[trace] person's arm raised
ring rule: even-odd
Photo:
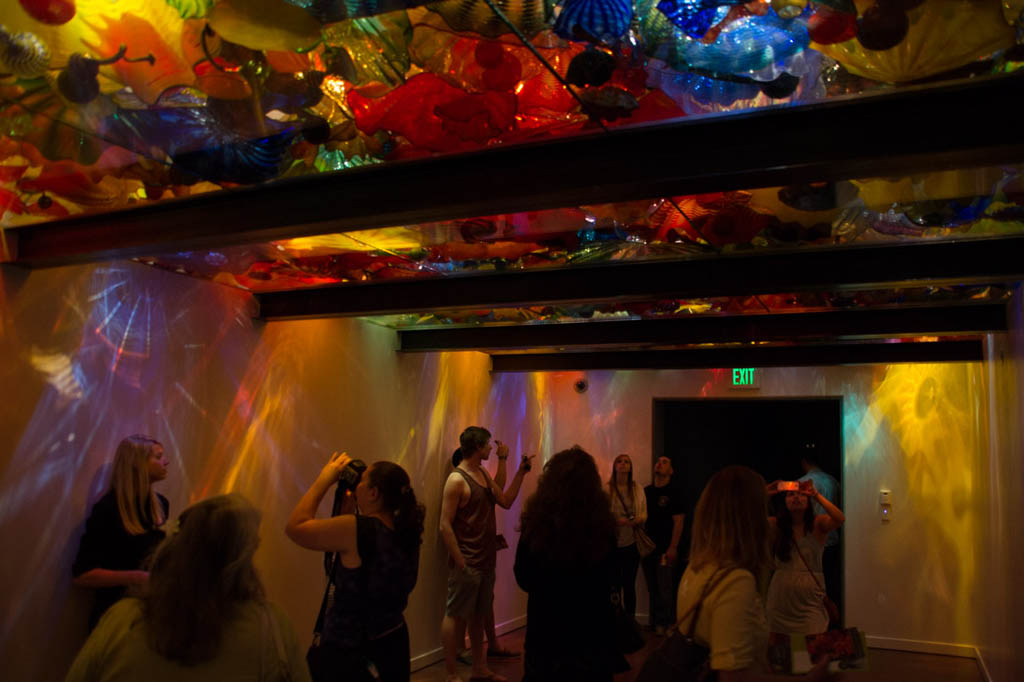
[[[502,491],[493,480],[488,477],[494,493],[497,504],[506,509],[510,508],[517,497],[526,474],[530,470],[531,466],[530,462],[533,456],[529,455],[523,455],[519,466],[507,490]]]
[[[356,526],[355,515],[348,513],[326,519],[315,519],[316,512],[323,498],[332,485],[337,482],[342,471],[351,460],[346,453],[334,453],[317,478],[292,510],[285,529],[287,536],[298,545],[308,549],[323,551],[337,551],[345,554],[356,550]]]
[[[507,461],[509,454],[509,450],[508,446],[501,442],[496,440],[497,448],[496,456],[498,461],[497,468],[493,480],[503,491],[507,481]]]

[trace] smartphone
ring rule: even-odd
[[[796,481],[780,481],[777,486],[777,491],[795,491],[799,490],[799,483]]]

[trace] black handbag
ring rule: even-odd
[[[648,656],[636,678],[636,682],[712,682],[717,680],[717,672],[710,668],[710,648],[695,641],[694,633],[704,599],[732,570],[724,570],[720,576],[713,575],[704,588],[697,602],[678,621],[667,638]],[[679,626],[692,611],[693,618],[687,635],[681,633]]]

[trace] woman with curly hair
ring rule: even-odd
[[[610,596],[615,580],[615,521],[593,458],[577,445],[556,454],[546,463],[535,493],[527,500],[521,520],[521,534],[516,553],[514,569],[517,582],[528,595],[523,682],[546,682],[550,680],[583,679],[590,681],[610,681],[614,673],[623,670],[624,661],[614,641],[614,618]]]

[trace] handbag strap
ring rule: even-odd
[[[815,573],[810,567],[804,556],[800,550],[798,544],[795,540],[792,545],[793,548],[797,553],[804,565],[819,589],[824,593],[825,591],[823,586],[817,577]]]
[[[325,553],[325,570],[327,574],[328,581],[314,628],[314,645],[319,644],[327,611],[333,603],[335,590],[335,569],[340,556],[338,552]],[[340,514],[345,495],[343,490],[340,486],[336,489],[332,507],[332,519]]]
[[[678,630],[684,620],[693,612],[693,617],[687,636],[693,640],[697,621],[705,598],[729,575],[736,569],[732,567],[727,567],[712,575],[704,587],[698,599],[683,616],[678,619],[674,629]]]
[[[626,504],[620,491],[619,491],[617,483],[613,481],[611,485],[617,496],[625,512],[630,515],[632,515],[636,512],[631,508],[627,508]]]

